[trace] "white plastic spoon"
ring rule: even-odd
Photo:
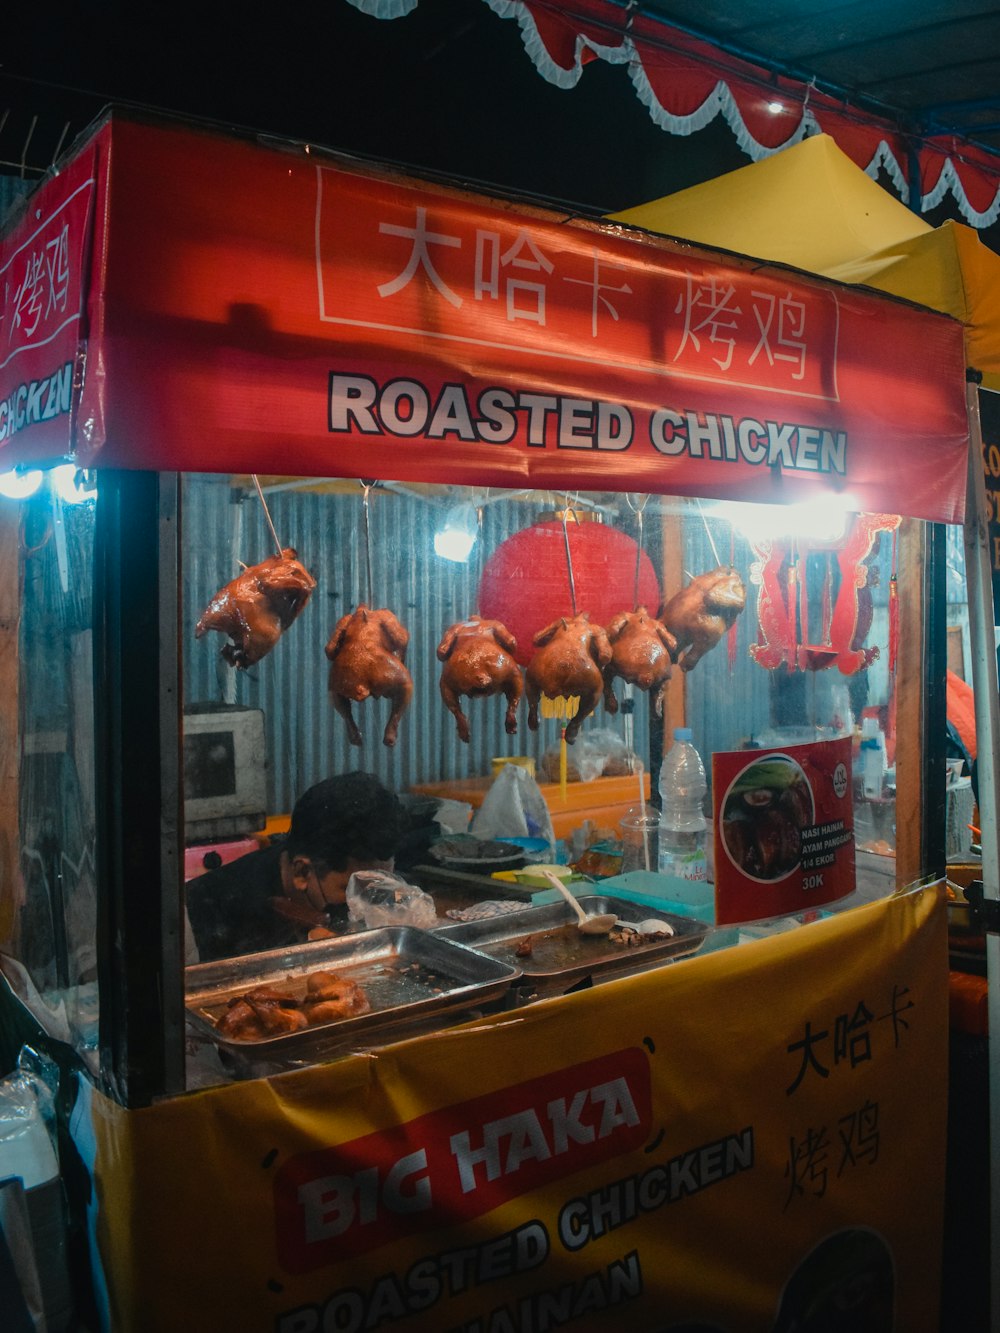
[[[607,935],[617,923],[617,915],[613,913],[589,916],[581,906],[572,892],[557,875],[543,868],[542,873],[549,882],[567,901],[573,909],[578,919],[578,928],[581,933],[593,935]]]

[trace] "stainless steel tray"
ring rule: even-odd
[[[540,989],[565,991],[587,976],[636,971],[697,950],[708,932],[708,924],[697,919],[679,916],[622,899],[597,895],[581,895],[578,900],[589,914],[614,913],[624,923],[635,923],[652,918],[659,919],[673,927],[674,935],[633,946],[616,945],[608,937],[582,935],[575,925],[576,919],[569,904],[561,901],[495,917],[436,928],[435,933],[518,968],[526,981],[531,981]]]
[[[284,1057],[328,1043],[330,1037],[372,1036],[379,1028],[395,1027],[466,1007],[478,1008],[502,996],[521,971],[513,964],[478,952],[455,940],[411,927],[388,927],[282,949],[189,966],[185,971],[186,1009],[192,1025],[227,1050],[257,1057]],[[333,971],[362,985],[371,1006],[370,1012],[292,1032],[251,1040],[239,1040],[219,1034],[215,1025],[233,999],[262,984],[274,985],[297,998],[304,994],[307,975],[320,970]]]

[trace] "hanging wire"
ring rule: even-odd
[[[368,480],[360,479],[359,483],[363,490],[363,513],[367,582],[367,604],[371,609],[374,605],[373,579],[372,570],[371,545],[370,512],[370,504],[369,500],[370,492],[375,483],[374,480]]]
[[[639,595],[641,560],[643,552],[643,512],[649,499],[649,494],[643,495],[641,504],[635,503],[630,493],[625,493],[625,499],[629,509],[636,515],[638,534],[634,580],[634,588],[633,609],[638,611],[639,603]]]
[[[574,520],[579,521],[572,506],[576,502],[571,500],[569,494],[564,494],[564,504],[562,516],[563,533],[572,611],[574,618],[577,614],[577,604],[575,582],[572,559],[568,534],[568,516],[570,512],[574,512]]]
[[[707,516],[705,515],[701,499],[699,497],[696,501],[705,529],[708,540],[712,550],[717,567],[721,567],[722,563],[719,557],[717,549],[708,524]]]
[[[252,479],[262,506],[268,527],[275,545],[278,557],[283,558],[284,552],[273,522],[257,475],[252,473]]]
[[[475,559],[473,570],[476,591],[475,604],[476,615],[480,613],[479,599],[485,563],[483,548],[483,514],[484,508],[489,502],[490,488],[486,488],[484,496],[478,503],[474,503],[477,527],[475,549]]]

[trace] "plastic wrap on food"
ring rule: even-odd
[[[486,900],[465,908],[448,909],[444,915],[451,920],[464,922],[491,919],[524,910],[524,902],[515,900]]]
[[[421,889],[388,872],[370,870],[353,872],[348,882],[346,896],[350,919],[361,922],[369,929],[390,926],[409,926],[428,929],[437,924],[437,914],[433,898]]]

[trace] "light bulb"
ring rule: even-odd
[[[42,483],[43,475],[41,471],[36,469],[21,471],[15,468],[0,474],[0,494],[10,499],[21,500],[29,498],[37,492]]]
[[[94,489],[86,485],[86,476],[76,465],[70,463],[56,466],[51,473],[52,487],[65,504],[79,504],[95,498]]]
[[[459,563],[467,562],[478,536],[478,521],[476,511],[470,503],[462,503],[447,511],[443,525],[434,535],[434,550],[440,557]]]
[[[727,520],[751,542],[776,538],[796,538],[800,540],[830,543],[839,541],[846,532],[850,515],[858,511],[857,502],[849,495],[825,496],[784,505],[774,505],[721,501],[708,511],[715,517]]]

